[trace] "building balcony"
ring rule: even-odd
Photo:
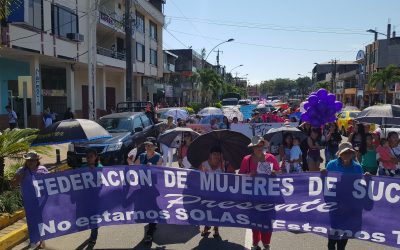
[[[170,63],[164,63],[164,71],[168,71],[165,73],[170,73],[171,71],[171,73],[175,72],[175,65]]]
[[[112,58],[116,58],[116,59],[124,61],[126,60],[126,56],[125,53],[123,53],[111,50],[112,49],[108,49],[98,46],[97,47],[97,54]]]
[[[112,29],[122,33],[126,33],[124,31],[124,18],[112,12],[104,7],[100,7],[99,14],[99,23],[100,23]]]

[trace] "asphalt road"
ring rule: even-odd
[[[251,230],[239,228],[220,228],[221,239],[214,239],[211,234],[208,238],[201,237],[200,232],[201,228],[197,226],[159,225],[154,237],[154,241],[151,246],[145,245],[142,241],[145,231],[145,224],[134,225],[112,226],[100,228],[98,240],[95,249],[104,250],[124,250],[133,249],[137,250],[162,249],[166,250],[169,249],[186,250],[190,249],[203,250],[239,250],[250,249],[252,242],[252,235]],[[321,236],[311,234],[295,234],[288,232],[274,232],[272,238],[271,249],[306,250],[313,249],[311,250],[327,249],[327,239]],[[85,249],[85,244],[90,234],[89,230],[52,239],[46,241],[46,249],[62,250],[77,249]],[[350,240],[346,249],[368,250],[383,249],[397,249],[373,243],[370,243],[359,240]],[[35,249],[35,247],[29,245],[29,241],[25,241],[14,248],[20,250]],[[178,166],[175,161],[173,166]],[[324,156],[322,151],[322,158]]]
[[[235,228],[220,228],[221,239],[216,239],[212,238],[212,234],[209,238],[204,238],[200,236],[200,228],[195,226],[159,225],[154,238],[154,243],[150,246],[146,246],[142,241],[144,234],[144,224],[137,225],[112,226],[100,228],[98,240],[95,249],[108,250],[127,250],[131,249],[138,250],[161,249],[168,250],[166,249],[186,250],[190,249],[201,250],[239,250],[250,249],[251,245],[251,230]],[[271,245],[271,249],[305,250],[316,249],[327,249],[327,239],[323,237],[311,234],[295,234],[287,232],[274,232],[272,238]],[[89,236],[90,231],[85,231],[78,233],[69,235],[53,239],[46,241],[46,249],[62,250],[77,249],[85,249],[85,242]],[[396,249],[373,243],[369,243],[358,240],[350,240],[347,249],[368,250],[383,249]],[[26,241],[14,248],[20,250],[34,249],[34,247],[29,247],[29,242]]]

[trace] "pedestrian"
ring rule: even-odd
[[[374,145],[373,144],[373,138],[372,134],[368,133],[366,135],[365,144],[367,144],[361,147],[362,151],[361,152],[361,164],[363,168],[364,173],[368,172],[372,175],[376,175],[378,170],[377,153]]]
[[[70,119],[74,119],[74,114],[72,112],[70,107],[69,106],[64,114],[64,120]]]
[[[293,137],[291,133],[289,132],[284,134],[283,133],[283,138],[282,143],[279,150],[279,154],[282,164],[281,163],[281,168],[283,173],[290,173],[290,165],[291,167],[290,160],[290,152],[293,145]]]
[[[263,123],[263,121],[261,117],[260,118],[260,113],[257,111],[255,111],[252,115],[252,117],[250,121],[250,123]]]
[[[24,165],[17,170],[11,182],[12,186],[14,186],[21,185],[23,181],[26,176],[31,176],[37,174],[47,174],[49,173],[46,167],[41,165],[40,162],[40,157],[37,152],[33,151],[29,151],[29,152],[23,155],[23,159],[25,160]],[[41,249],[45,248],[45,242],[44,240],[39,242],[35,244],[37,248]]]
[[[223,120],[222,121],[219,125],[219,129],[230,129],[230,125],[227,117],[225,116],[223,116]]]
[[[163,162],[168,166],[172,166],[172,165],[174,150],[173,148],[161,143],[162,144],[160,144],[163,155]],[[161,129],[162,133],[163,133],[168,130],[173,129],[177,127],[175,123],[173,121],[173,116],[168,116],[167,118],[167,122],[162,124],[162,128]]]
[[[212,146],[209,152],[209,158],[200,165],[199,170],[203,172],[212,173],[221,173],[225,172],[224,169],[224,163],[222,155],[222,151],[221,147],[217,146]],[[211,226],[206,225],[202,231],[201,234],[202,237],[206,237],[210,234]],[[219,238],[220,236],[219,232],[219,228],[215,225],[213,229],[214,232],[213,237],[215,238]]]
[[[11,130],[18,127],[18,118],[16,112],[12,109],[10,105],[8,105],[4,108],[7,110],[8,115],[8,119],[9,127]]]
[[[268,153],[264,153],[264,148],[267,142],[260,136],[254,136],[251,141],[251,143],[247,146],[252,149],[252,154],[245,156],[242,161],[239,172],[239,174],[243,174],[248,175],[253,177],[259,175],[274,175],[279,172],[279,163],[273,155]],[[272,233],[271,231],[262,231],[258,229],[252,229],[252,245],[251,250],[256,250],[260,249],[258,245],[261,241],[265,250],[270,250],[270,245]]]
[[[191,168],[191,164],[189,162],[187,158],[187,155],[188,149],[192,141],[192,136],[190,132],[185,132],[183,135],[183,141],[180,146],[178,150],[178,161],[179,167],[187,169]]]
[[[300,145],[300,147],[302,151],[302,167],[303,171],[308,171],[307,155],[308,151],[308,140],[303,140]],[[299,125],[297,128],[303,132],[307,137],[310,136],[311,132],[311,124],[307,122],[302,122],[300,119],[299,124]]]
[[[396,166],[396,159],[392,154],[390,146],[389,148],[389,143],[387,139],[383,138],[380,141],[380,145],[376,148],[377,154],[377,159],[379,163],[379,169],[378,174],[381,176],[389,176],[393,177],[396,173],[395,174]]]
[[[354,150],[356,151],[356,158],[360,163],[361,159],[361,153],[360,155],[361,146],[364,145],[365,147],[365,130],[364,125],[360,123],[356,123],[354,127],[354,131],[349,135],[348,140],[352,145]]]
[[[52,117],[50,113],[50,108],[46,108],[43,113],[43,117],[44,127],[46,128],[52,125],[53,121]]]
[[[397,132],[393,131],[392,131],[388,133],[387,141],[388,140],[392,155],[393,155],[395,164],[396,164],[396,175],[400,175],[399,171],[400,169],[400,150],[399,139],[399,135]]]
[[[339,129],[336,123],[334,121],[333,123],[329,123],[326,131],[325,132],[326,147],[325,148],[325,167],[329,162],[329,161],[337,158],[336,154],[338,150],[338,146],[342,140],[341,134],[339,133]]]
[[[238,124],[239,120],[238,122],[238,117],[233,117],[232,122],[232,124]]]
[[[354,159],[356,151],[353,148],[352,144],[348,142],[343,142],[339,145],[337,154],[338,158],[330,161],[327,165],[326,169],[320,170],[325,173],[326,172],[337,172],[345,174],[363,174],[363,170],[361,165],[356,161]],[[347,238],[334,238],[328,237],[328,249],[333,250],[337,249],[340,250],[344,250],[347,244],[348,240]],[[347,212],[351,211],[352,208],[347,206],[346,209]],[[338,221],[332,221],[332,223],[341,223]],[[339,227],[332,227],[333,228],[341,228]]]
[[[142,164],[140,165],[155,166],[160,166],[163,164],[163,160],[161,156],[158,152],[155,151],[157,147],[156,144],[156,139],[153,137],[147,137],[145,143],[144,141],[146,151],[139,155],[139,156],[135,162],[136,165]],[[157,223],[150,223],[149,222],[148,227],[144,241],[146,244],[150,244],[153,240],[153,237],[157,227]]]
[[[218,130],[219,126],[218,128],[218,123],[216,118],[212,118],[210,122],[211,129],[214,130]]]
[[[86,152],[86,163],[81,166],[81,168],[87,168],[92,170],[96,168],[102,168],[103,166],[100,161],[97,150],[93,148],[88,148]],[[96,243],[98,236],[98,228],[92,228],[91,231],[88,243],[88,245],[87,249],[93,249]]]
[[[380,139],[381,133],[379,128],[375,129],[372,133],[373,139],[373,145],[377,148],[379,145],[380,147]]]
[[[294,137],[293,140],[293,145],[291,149],[290,150],[290,162],[291,168],[289,172],[292,173],[292,172],[297,173],[298,173],[302,172],[302,168],[301,164],[302,160],[302,152],[300,146],[300,140],[298,137]]]
[[[322,161],[322,159],[320,153],[320,147],[318,142],[320,138],[321,134],[321,132],[320,128],[313,128],[312,127],[310,136],[307,139],[308,148],[307,157],[308,170],[311,171],[320,171],[320,165]]]

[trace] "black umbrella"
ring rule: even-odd
[[[270,129],[264,136],[264,139],[268,141],[271,145],[278,145],[282,143],[284,134],[288,133],[292,134],[293,137],[298,137],[300,141],[301,141],[307,138],[307,135],[305,134],[300,130],[294,127],[282,126],[284,127],[274,128]]]
[[[191,128],[177,127],[178,128],[171,129],[166,131],[158,137],[158,142],[164,144],[169,147],[171,147],[174,143],[175,141],[179,140],[178,137],[182,138],[180,140],[184,139],[183,138],[183,134],[186,133],[190,133],[193,139],[197,138],[200,134],[192,130]]]
[[[227,130],[216,130],[205,134],[201,135],[191,143],[189,147],[187,156],[190,163],[196,168],[200,166],[202,162],[206,161],[209,156],[209,150],[214,146],[220,146],[222,150],[222,154],[225,160],[229,161],[235,169],[239,169],[243,157],[247,155],[252,151],[247,147],[250,142],[249,138],[241,133],[233,131]]]
[[[400,124],[400,106],[398,105],[384,104],[386,105],[376,105],[368,107],[363,110],[359,113],[355,119],[356,121],[364,123],[372,123],[382,125],[396,125]]]
[[[84,142],[102,138],[108,138],[112,137],[104,128],[97,123],[93,121],[84,119],[69,119],[67,120],[59,121],[44,129],[40,131],[37,137],[33,142],[31,146],[58,144],[73,142]]]

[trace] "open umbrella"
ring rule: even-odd
[[[400,124],[400,106],[398,105],[384,104],[386,105],[376,105],[368,107],[361,111],[354,120],[365,123],[372,123],[382,125],[396,125]]]
[[[175,109],[171,109],[166,112],[165,113],[164,115],[165,117],[172,116],[175,121],[179,118],[184,120],[188,119],[189,115],[187,111],[183,109],[177,108],[173,108]]]
[[[199,167],[201,163],[207,160],[209,156],[209,149],[215,146],[220,146],[222,150],[222,154],[225,160],[229,161],[235,169],[239,169],[242,161],[243,157],[250,154],[250,149],[247,147],[250,142],[249,138],[243,134],[238,132],[227,130],[216,130],[211,132],[201,135],[190,144],[187,155],[188,159],[192,166]]]
[[[102,138],[111,138],[112,136],[101,126],[97,123],[93,121],[84,119],[68,119],[70,120],[65,120],[54,123],[50,126],[40,131],[37,137],[33,142],[31,146],[47,145],[67,143],[72,142],[84,142]]]
[[[225,116],[221,115],[205,115],[203,116],[202,116],[199,122],[199,124],[210,124],[212,119],[216,119],[217,121],[221,122],[223,121],[223,117]]]
[[[204,108],[197,113],[202,116],[209,115],[223,115],[223,113],[221,109],[213,107],[208,107]]]
[[[192,135],[192,139],[194,139],[201,135],[190,128],[178,127],[177,128],[171,129],[166,131],[158,137],[158,142],[164,144],[169,147],[171,147],[175,144],[177,144],[175,142],[179,140],[182,140],[184,132],[185,133],[189,133]]]
[[[240,112],[239,108],[235,107],[226,107],[222,109],[224,116],[225,116],[229,119],[228,120],[232,121],[233,118],[236,117],[238,118],[238,121],[243,121],[243,116],[242,112]]]
[[[277,145],[281,144],[283,139],[283,135],[287,133],[291,133],[293,137],[298,137],[301,141],[307,138],[307,135],[305,134],[300,130],[294,127],[282,126],[284,127],[274,128],[270,129],[264,136],[264,139],[268,141],[271,145]]]

